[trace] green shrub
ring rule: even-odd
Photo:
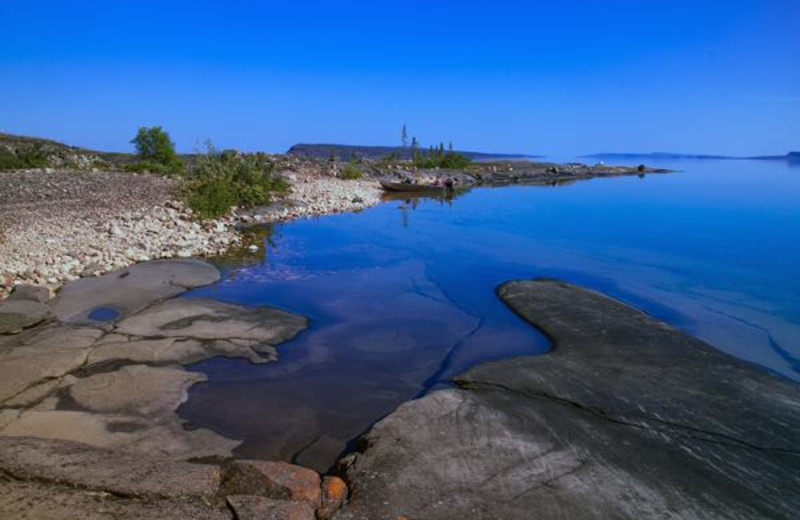
[[[198,156],[185,185],[185,193],[188,205],[202,218],[217,218],[222,216],[234,206],[246,208],[270,203],[274,194],[285,192],[288,187],[284,180],[274,174],[274,166],[258,156],[226,153],[220,153],[209,144],[208,152]]]
[[[31,145],[18,148],[12,151],[4,147],[0,147],[0,170],[13,170],[18,169],[41,168],[48,166],[48,161],[46,156],[39,146],[35,145]]]
[[[469,158],[461,154],[451,151],[445,151],[443,143],[438,148],[432,147],[426,152],[420,152],[414,148],[412,163],[419,168],[465,169],[472,162]]]
[[[139,168],[128,171],[147,171],[166,174],[179,174],[184,171],[185,166],[182,160],[175,151],[175,147],[168,134],[159,126],[149,127],[141,127],[131,143],[135,145],[137,153],[141,160]]]
[[[152,173],[165,175],[169,175],[174,173],[178,173],[178,171],[174,170],[167,166],[157,163],[145,161],[123,165],[123,171],[134,173]]]
[[[399,156],[396,152],[392,152],[380,158],[378,162],[379,166],[387,166],[392,165],[400,161]]]
[[[440,159],[439,164],[439,168],[452,169],[462,169],[467,167],[472,162],[469,158],[461,154],[451,152],[446,154]]]
[[[357,180],[363,178],[363,172],[356,166],[352,164],[345,164],[339,178],[347,180]]]

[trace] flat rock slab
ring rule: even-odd
[[[92,365],[122,360],[138,363],[166,364],[171,363],[188,364],[205,360],[211,357],[220,356],[245,359],[256,365],[277,360],[277,352],[274,346],[253,341],[225,340],[205,340],[190,338],[169,338],[139,339],[135,337],[125,337],[114,341],[99,341],[88,357],[87,364]]]
[[[207,504],[201,500],[173,499],[127,499],[101,492],[77,488],[67,485],[55,485],[29,481],[0,480],[0,517],[4,520],[196,520],[234,520],[228,506]]]
[[[239,340],[271,344],[275,344],[285,341],[307,326],[307,319],[281,310],[269,308],[248,308],[207,299],[192,299],[184,298],[163,302],[120,322],[116,328],[116,333],[145,337],[180,337],[207,340]]]
[[[149,262],[100,277],[77,281],[64,287],[52,304],[58,319],[11,335],[0,335],[0,436],[26,436],[81,442],[97,447],[131,452],[158,453],[173,459],[231,456],[241,440],[231,439],[204,428],[188,428],[175,412],[187,398],[189,387],[206,379],[202,374],[185,371],[180,365],[202,361],[215,356],[240,357],[259,364],[277,359],[276,345],[290,338],[307,326],[307,319],[277,309],[244,307],[208,300],[172,297],[191,288],[218,280],[219,272],[211,265],[194,260]],[[50,312],[44,292],[23,288],[2,304],[6,307],[40,306]],[[112,310],[110,321],[96,321],[98,310]]]
[[[30,387],[51,379],[61,377],[82,366],[86,361],[93,344],[102,336],[102,331],[92,328],[53,324],[48,324],[14,336],[0,337],[0,403],[17,395]]]
[[[130,365],[113,372],[106,372],[79,379],[69,387],[70,396],[79,405],[89,411],[104,413],[127,413],[145,416],[171,414],[187,397],[188,388],[196,382],[207,380],[204,375],[186,371],[181,368],[159,367],[151,367],[144,365]]]
[[[220,469],[216,466],[173,461],[142,454],[128,454],[116,451],[89,447],[83,444],[22,437],[0,438],[0,470],[18,479],[60,483],[92,490],[130,497],[150,498],[187,497],[212,497],[218,492],[221,478]]]
[[[50,307],[42,302],[19,299],[20,300],[7,300],[0,303],[0,334],[16,334],[47,319],[51,314]]]
[[[20,437],[0,438],[0,518],[12,520],[27,519],[43,520],[84,519],[191,519],[316,520],[314,504],[319,505],[320,476],[308,469],[285,464],[242,461],[223,465],[175,462],[154,455],[130,454],[95,448],[78,443]],[[346,487],[339,481],[330,495],[332,500],[342,500],[346,495]],[[321,512],[319,518],[328,519]]]
[[[510,282],[500,287],[497,294],[519,315],[544,331],[554,342],[548,354],[489,363],[470,370],[456,379],[460,389],[443,390],[406,404],[375,426],[363,441],[363,452],[342,461],[352,492],[351,500],[335,519],[412,518],[594,519],[693,518],[746,519],[795,517],[800,501],[800,386],[728,356],[628,306],[597,293],[552,280]]]
[[[62,321],[72,323],[97,324],[98,320],[91,318],[92,313],[98,309],[110,309],[119,314],[117,319],[125,317],[159,301],[173,297],[187,290],[216,282],[220,277],[218,270],[210,264],[196,260],[164,260],[137,264],[122,270],[109,273],[102,276],[85,278],[68,283],[60,291],[52,303],[54,314]]]

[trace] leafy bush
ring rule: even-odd
[[[356,166],[352,164],[346,164],[343,169],[339,177],[346,180],[357,180],[363,178],[363,172]]]
[[[265,161],[260,156],[225,153],[219,152],[210,144],[207,153],[199,155],[185,186],[185,193],[188,204],[201,218],[217,218],[222,216],[234,206],[246,208],[270,203],[274,194],[284,192],[288,187],[284,180],[274,175],[274,165]]]
[[[452,169],[462,169],[467,167],[471,162],[469,158],[461,154],[451,152],[446,154],[440,159],[439,164],[439,168]]]
[[[184,163],[175,151],[175,147],[168,134],[159,126],[149,127],[141,127],[132,141],[141,160],[138,166],[134,165],[130,171],[147,171],[168,174],[178,174],[184,172]]]
[[[31,145],[11,150],[4,147],[0,147],[0,170],[28,169],[29,168],[42,168],[48,166],[48,161],[46,156],[39,146]]]
[[[123,171],[134,173],[151,173],[167,175],[178,173],[182,170],[182,165],[180,170],[176,169],[157,163],[145,161],[123,165]]]

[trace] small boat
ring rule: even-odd
[[[444,193],[446,189],[446,186],[426,184],[417,184],[397,182],[391,182],[383,180],[379,180],[381,187],[386,191],[393,192],[416,193],[428,193],[435,194]]]

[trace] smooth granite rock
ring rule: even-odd
[[[241,442],[202,428],[188,428],[175,412],[186,399],[189,387],[206,379],[202,374],[185,371],[180,365],[206,360],[215,356],[240,357],[257,364],[276,360],[276,345],[292,337],[308,325],[305,318],[270,308],[250,308],[207,300],[185,298],[165,299],[192,287],[213,282],[219,277],[218,271],[207,263],[192,261],[152,261],[100,277],[69,283],[52,303],[61,322],[52,321],[13,335],[0,335],[0,436],[28,436],[82,442],[98,447],[146,453],[154,450],[168,458],[229,457]],[[122,315],[101,323],[89,318],[99,306],[117,309]],[[24,289],[10,305],[47,305],[29,300],[45,296]]]
[[[221,478],[220,469],[216,466],[166,460],[158,457],[144,454],[132,454],[90,447],[78,443],[19,437],[0,438],[0,470],[18,479],[63,483],[130,497],[151,498],[185,497],[192,496],[210,498],[218,492]]]
[[[121,321],[114,330],[118,333],[143,337],[182,337],[203,340],[235,340],[255,342],[272,345],[285,341],[307,326],[307,319],[273,308],[248,308],[206,299],[174,299],[157,305]]]
[[[518,314],[544,331],[553,341],[553,351],[541,356],[518,358],[479,365],[456,379],[460,388],[439,391],[405,405],[376,425],[363,440],[360,453],[341,462],[351,489],[351,501],[335,516],[336,520],[386,518],[565,519],[635,519],[666,518],[740,519],[795,518],[800,504],[800,386],[724,354],[628,306],[597,293],[556,281],[508,282],[497,293]]]
[[[64,325],[51,324],[46,326],[28,330],[21,334],[0,338],[0,403],[15,396],[33,386],[64,375],[81,367],[85,362],[94,342],[102,336],[102,331],[97,329]]]
[[[70,485],[44,484],[36,481],[0,480],[0,517],[4,520],[197,520],[234,520],[229,508],[225,505],[208,504],[199,499],[189,500],[183,498],[167,499],[144,499],[119,497],[102,491],[78,488]]]
[[[99,322],[89,317],[94,310],[102,308],[110,308],[119,313],[119,318],[123,318],[159,301],[173,297],[189,289],[211,284],[219,279],[220,275],[216,268],[205,262],[187,259],[177,260],[153,261],[134,265],[120,271],[111,272],[99,277],[83,278],[66,284],[60,291],[52,303],[54,312],[61,321],[73,323],[95,324]]]
[[[125,336],[123,340],[111,341],[104,340],[97,343],[95,348],[90,352],[87,362],[90,365],[115,361],[124,361],[159,364],[172,363],[189,364],[217,356],[223,356],[233,358],[242,358],[256,364],[271,362],[277,360],[277,352],[274,346],[262,344],[253,341],[205,340],[190,338],[169,338],[141,339]]]
[[[101,448],[117,450],[121,452],[158,454],[166,459],[181,460],[206,457],[229,457],[241,441],[224,437],[213,431],[200,428],[190,429],[184,428],[184,422],[173,412],[158,416],[148,416],[51,409],[35,409],[21,412],[16,419],[0,429],[0,438],[8,436],[28,436],[47,439],[79,442]]]
[[[0,335],[0,519],[83,519],[183,518],[234,519],[234,513],[221,490],[222,474],[232,467],[179,462],[186,460],[227,460],[241,441],[184,422],[176,413],[193,384],[206,380],[204,375],[184,370],[182,365],[220,356],[240,357],[259,364],[277,359],[275,345],[295,335],[307,325],[306,319],[279,310],[243,307],[206,300],[168,299],[192,287],[209,284],[220,276],[211,265],[195,261],[162,261],[136,265],[120,272],[68,284],[52,303],[57,318],[26,329],[12,335]],[[288,465],[295,470],[252,463],[250,472],[238,472],[238,478],[225,477],[226,490],[234,480],[239,488],[228,490],[241,497],[240,507],[269,499],[269,486],[286,500],[268,508],[261,502],[258,511],[270,511],[270,518],[315,518],[310,502],[319,504],[319,476],[312,471]],[[3,304],[16,308],[27,305],[45,306],[44,294],[24,290]],[[302,487],[303,475],[312,485]]]
[[[69,393],[75,403],[91,412],[136,414],[144,416],[158,416],[172,413],[180,404],[186,400],[188,388],[196,382],[207,380],[204,375],[196,372],[188,372],[179,367],[151,367],[144,365],[124,366],[117,371],[102,373],[79,379],[69,387]]]
[[[17,334],[28,328],[41,322],[48,318],[51,314],[50,307],[43,303],[37,301],[19,300],[6,300],[0,303],[0,334]]]
[[[12,293],[7,297],[6,301],[26,301],[42,303],[47,303],[51,298],[51,292],[49,288],[40,286],[28,285],[19,285],[14,288]]]
[[[7,520],[79,520],[188,519],[231,520],[232,516],[218,496],[221,472],[218,466],[164,460],[156,456],[141,454],[134,455],[94,448],[77,443],[19,437],[0,439],[0,518]]]

